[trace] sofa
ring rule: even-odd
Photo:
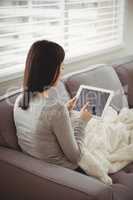
[[[0,200],[7,200],[56,200],[54,199],[63,200],[128,200],[133,200],[133,162],[118,172],[110,175],[113,181],[113,186],[106,185],[94,177],[88,176],[72,170],[51,164],[28,155],[22,152],[17,142],[16,131],[13,116],[13,107],[16,97],[22,92],[21,89],[8,94],[7,94],[0,98]],[[117,93],[110,104],[119,110],[123,107],[133,107],[133,93],[132,89],[133,83],[133,60],[131,59],[121,63],[114,63],[110,65],[103,64],[87,67],[82,70],[64,75],[57,87],[61,100],[65,102],[76,94],[76,92],[80,84],[87,84],[93,86],[98,86],[107,89],[112,89]]]

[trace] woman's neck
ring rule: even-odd
[[[48,90],[42,92],[38,92],[37,96],[40,97],[44,97],[48,98]]]
[[[47,90],[42,93],[42,94],[44,97],[48,97],[48,90]]]

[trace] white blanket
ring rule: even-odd
[[[104,121],[97,120],[95,119],[91,119],[88,123],[85,130],[86,132],[86,136],[85,141],[82,148],[83,154],[82,159],[81,159],[79,164],[81,168],[85,170],[85,172],[89,175],[95,176],[96,177],[102,181],[107,184],[112,184],[112,180],[111,179],[108,175],[110,173],[114,173],[118,171],[124,167],[128,164],[133,161],[133,109],[123,108],[119,114],[119,116],[110,106],[107,111],[103,120]]]

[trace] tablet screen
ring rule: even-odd
[[[89,105],[87,106],[87,110],[91,112],[94,115],[101,117],[103,113],[105,107],[110,96],[110,92],[105,91],[93,90],[95,89],[82,88],[80,91],[80,92],[77,97],[77,100],[76,105],[74,109],[75,110],[80,111],[81,109],[84,105],[85,104],[89,101]]]

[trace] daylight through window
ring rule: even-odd
[[[55,41],[59,43],[65,48],[66,54],[66,59],[70,59],[87,55],[91,53],[116,47],[122,44],[123,40],[124,7],[124,0],[49,0],[51,1],[43,0],[1,0],[0,3],[0,70],[11,69],[23,69],[27,52],[30,46],[33,42],[37,40],[46,39]]]

